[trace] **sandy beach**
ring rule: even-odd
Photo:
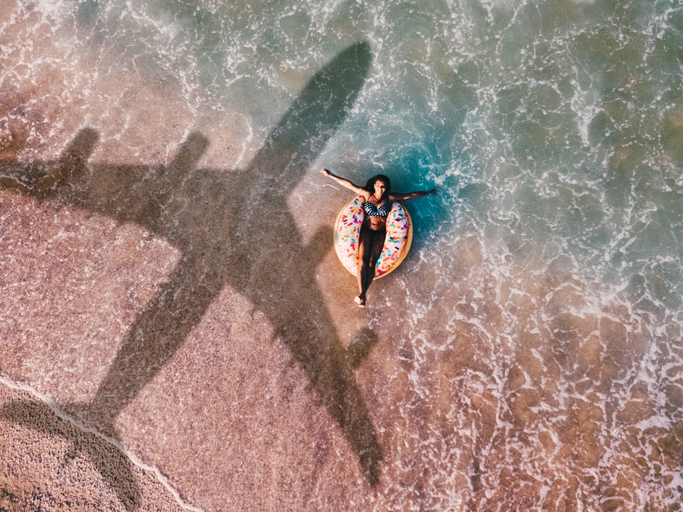
[[[74,511],[109,510],[122,511],[134,509],[145,511],[184,511],[170,490],[163,485],[155,471],[135,465],[111,443],[60,418],[43,402],[30,393],[2,384],[0,388],[0,459],[0,510],[11,512],[34,510]],[[105,472],[98,462],[103,460],[107,462]]]
[[[285,2],[0,0],[0,511],[94,510],[311,511],[679,511],[683,491],[683,277],[682,90],[680,73],[682,10],[674,1],[392,2]],[[332,225],[350,194],[318,172],[322,166],[359,183],[382,171],[399,191],[439,189],[439,194],[405,202],[415,227],[411,252],[396,272],[372,285],[365,310],[355,306],[356,279],[341,266],[332,248]]]

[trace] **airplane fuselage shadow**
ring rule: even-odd
[[[331,247],[331,229],[322,229],[306,247],[296,229],[286,200],[343,120],[363,85],[372,59],[367,43],[358,43],[348,48],[314,76],[273,131],[247,170],[229,171],[194,168],[209,143],[201,134],[190,135],[171,164],[165,167],[86,164],[98,140],[94,129],[82,129],[58,162],[22,163],[12,159],[0,161],[0,187],[37,198],[111,217],[120,223],[133,222],[162,237],[182,252],[180,260],[141,315],[136,320],[91,402],[82,404],[61,404],[62,410],[114,439],[118,438],[112,422],[170,360],[226,285],[235,289],[264,314],[305,373],[311,385],[357,455],[364,476],[371,485],[378,485],[383,454],[353,373],[377,338],[369,329],[364,330],[350,355],[344,349],[315,278],[316,267]]]

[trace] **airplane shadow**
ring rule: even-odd
[[[201,134],[191,134],[169,166],[152,167],[101,164],[86,165],[99,137],[93,129],[81,130],[57,162],[21,163],[14,159],[0,160],[0,187],[37,198],[111,217],[121,223],[133,222],[164,238],[183,253],[179,262],[141,315],[136,320],[91,402],[59,405],[63,411],[96,428],[104,434],[118,440],[113,421],[170,360],[226,285],[243,295],[265,315],[307,377],[312,389],[340,428],[357,456],[366,481],[375,487],[379,482],[382,451],[353,373],[378,338],[369,328],[358,333],[348,351],[344,349],[315,278],[315,269],[331,247],[331,228],[321,229],[305,247],[287,205],[287,199],[347,115],[364,84],[372,59],[368,43],[360,42],[343,51],[313,77],[271,133],[247,170],[233,171],[194,168],[209,143]]]
[[[132,510],[138,507],[141,501],[141,491],[134,475],[132,462],[119,449],[92,433],[85,433],[67,423],[61,421],[47,405],[39,401],[25,400],[15,400],[6,404],[0,411],[0,417],[19,425],[49,435],[60,435],[70,444],[63,463],[66,465],[81,454],[86,455],[127,510]]]

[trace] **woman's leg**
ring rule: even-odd
[[[386,234],[385,230],[374,230],[361,228],[359,244],[359,265],[357,270],[357,274],[359,289],[359,295],[355,301],[360,305],[365,305],[366,299],[366,292],[374,278],[375,268],[383,247]]]

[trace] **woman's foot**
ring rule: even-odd
[[[365,298],[360,296],[359,296],[354,299],[354,300],[358,305],[360,308],[365,307]]]

